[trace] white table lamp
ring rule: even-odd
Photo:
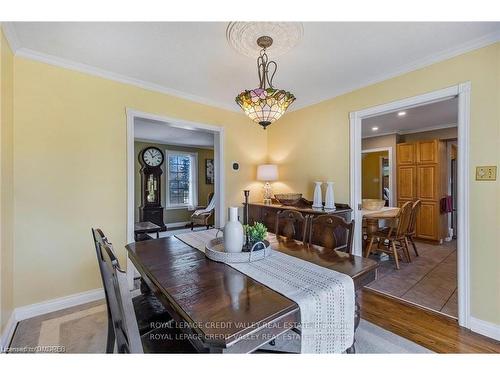
[[[274,164],[263,164],[258,166],[257,171],[257,180],[265,182],[264,187],[264,204],[270,204],[272,196],[272,189],[270,183],[272,181],[276,181],[278,178],[278,166]]]

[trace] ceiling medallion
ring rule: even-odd
[[[302,38],[303,34],[303,25],[299,22],[232,22],[228,24],[226,31],[226,37],[230,46],[238,52],[246,56],[254,58],[259,55],[261,48],[254,42],[260,37],[264,35],[273,38],[272,47],[268,49],[274,57],[281,56],[290,50],[298,44]]]
[[[275,89],[273,86],[273,79],[277,70],[277,65],[275,61],[269,61],[265,50],[273,44],[273,38],[267,35],[264,35],[257,38],[257,44],[261,49],[257,62],[259,81],[259,87],[251,90],[246,90],[242,92],[235,98],[236,102],[243,110],[247,116],[255,122],[261,125],[264,129],[282,116],[290,105],[296,100],[295,96],[291,93],[285,90]]]

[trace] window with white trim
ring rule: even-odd
[[[166,202],[167,208],[193,208],[197,206],[198,189],[197,178],[198,173],[197,158],[197,153],[193,153],[177,151],[172,151],[166,150],[166,160],[168,169],[166,179],[167,179],[166,190]]]

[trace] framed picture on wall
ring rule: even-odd
[[[206,180],[206,184],[214,184],[214,160],[212,159],[205,159],[205,170]]]

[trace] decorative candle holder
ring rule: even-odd
[[[322,193],[321,187],[322,183],[323,182],[317,181],[316,180],[315,185],[313,200],[313,204],[312,207],[314,208],[321,209],[323,208]]]
[[[325,200],[325,210],[334,210],[336,209],[334,201],[334,183],[332,182],[326,182],[327,186]]]

